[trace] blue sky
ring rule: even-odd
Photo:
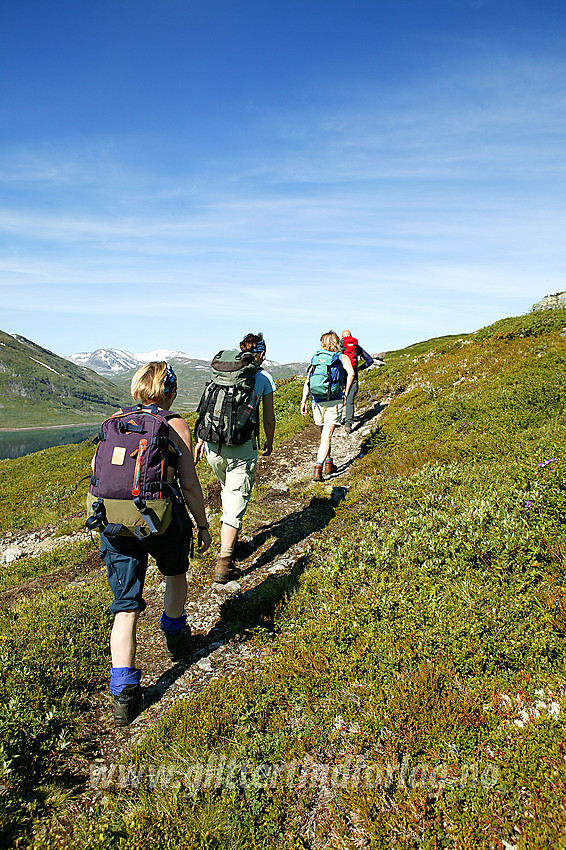
[[[370,352],[396,348],[439,335],[472,331],[505,316],[523,314],[544,295],[566,289],[566,5],[560,0],[0,0],[0,329],[26,336],[61,355],[108,346],[134,351],[171,347],[199,357],[233,345],[249,330],[265,332],[269,357],[283,362],[309,358],[324,330],[350,328]]]

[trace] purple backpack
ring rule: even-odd
[[[177,497],[176,491],[167,481],[170,462],[169,456],[172,451],[175,460],[181,452],[169,437],[169,425],[167,417],[154,405],[145,406],[140,404],[135,407],[123,408],[103,422],[98,436],[94,467],[87,496],[87,528],[100,531],[107,536],[126,535],[141,538],[164,532],[171,521],[173,500]]]

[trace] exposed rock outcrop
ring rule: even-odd
[[[546,296],[540,301],[534,304],[532,308],[533,311],[561,308],[566,308],[566,291]]]

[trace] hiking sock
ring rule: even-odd
[[[186,625],[187,616],[186,612],[175,618],[168,617],[163,610],[160,621],[160,626],[166,635],[174,636],[181,633],[185,629]]]
[[[235,549],[235,545],[231,547],[227,547],[221,545],[219,555],[219,557],[225,557],[232,558]]]
[[[141,680],[141,669],[133,667],[111,667],[109,689],[114,696],[119,696],[127,685],[139,685]]]

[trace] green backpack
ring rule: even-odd
[[[255,391],[255,378],[259,368],[250,352],[241,352],[233,350],[220,350],[211,361],[212,379],[206,385],[197,409],[197,419],[194,432],[195,438],[223,445],[240,446],[259,433],[259,421],[257,415],[258,396]]]

